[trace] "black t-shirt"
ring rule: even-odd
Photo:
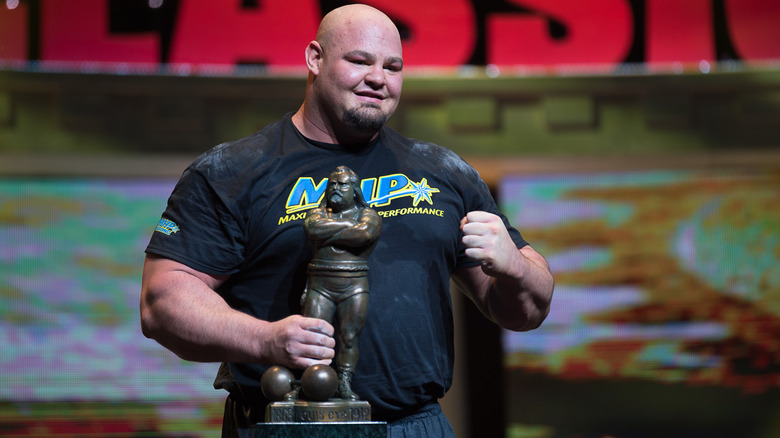
[[[454,153],[434,144],[409,139],[385,126],[375,140],[356,149],[308,140],[295,128],[289,115],[244,139],[220,145],[201,155],[186,169],[168,201],[168,205],[146,251],[169,258],[208,274],[231,276],[217,291],[231,307],[264,320],[274,321],[301,311],[298,302],[305,285],[306,266],[312,255],[302,224],[306,211],[316,206],[325,190],[327,176],[342,164],[357,172],[365,198],[383,218],[382,234],[368,261],[370,286],[369,315],[359,340],[360,353],[352,387],[361,398],[371,403],[375,420],[390,419],[444,395],[451,383],[453,367],[453,320],[449,286],[449,275],[458,267],[473,266],[476,262],[464,255],[459,223],[468,211],[481,210],[498,214],[494,200],[475,170]],[[267,365],[224,363],[215,385],[238,395],[257,394],[260,378]],[[518,248],[527,244],[501,215]]]

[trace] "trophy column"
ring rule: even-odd
[[[265,423],[257,424],[257,437],[299,437],[304,438],[339,437],[387,438],[387,423],[371,421],[371,406],[352,390],[351,381],[358,359],[358,337],[366,320],[369,296],[368,271],[368,256],[373,250],[381,233],[382,219],[366,202],[360,190],[358,175],[345,166],[341,166],[329,175],[327,190],[319,206],[309,211],[304,221],[304,228],[313,250],[313,256],[307,271],[307,284],[300,301],[304,316],[323,319],[334,325],[336,344],[332,365],[313,365],[306,369],[297,381],[291,371],[281,366],[270,367],[262,376],[261,387],[264,394],[272,402],[266,407]]]

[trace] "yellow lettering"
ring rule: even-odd
[[[304,219],[306,215],[306,212],[302,212],[300,213],[292,214],[285,216],[279,218],[278,225],[282,225],[282,224],[290,222]]]
[[[440,209],[424,208],[420,207],[416,207],[410,208],[407,207],[398,209],[381,211],[376,212],[383,217],[390,217],[408,215],[414,214],[423,215],[432,215],[440,217],[444,217],[444,211]]]

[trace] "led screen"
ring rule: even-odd
[[[224,394],[213,389],[212,384],[217,365],[185,362],[141,334],[138,310],[143,252],[176,180],[0,179],[0,336],[3,346],[0,356],[0,429],[3,436],[37,435],[104,436],[136,436],[139,432],[147,436],[205,436],[220,428]]]
[[[579,437],[780,437],[780,345],[780,168],[621,172],[511,177],[500,183],[500,205],[529,241],[547,258],[557,280],[551,313],[540,329],[525,333],[502,333],[506,390],[507,436],[520,438]]]

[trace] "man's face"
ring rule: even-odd
[[[354,190],[348,173],[340,172],[333,175],[329,178],[327,191],[328,205],[335,211],[340,211],[348,208],[354,205]]]
[[[400,40],[395,30],[373,24],[369,21],[359,23],[339,29],[334,37],[322,43],[323,57],[318,78],[322,101],[329,107],[333,118],[340,121],[349,128],[368,133],[377,131],[390,117],[397,107],[401,92],[403,79],[402,74],[403,63]]]

